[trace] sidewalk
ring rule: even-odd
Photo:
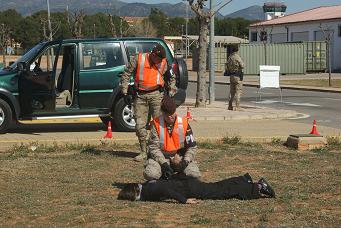
[[[206,106],[206,108],[195,108],[195,99],[186,99],[185,104],[180,106],[177,111],[181,116],[187,116],[187,110],[189,110],[191,115],[194,120],[208,120],[206,121],[215,120],[223,121],[236,120],[250,120],[273,119],[301,118],[307,117],[305,116],[307,115],[290,110],[276,109],[265,107],[246,105],[242,104],[240,111],[232,111],[227,109],[227,103],[217,101],[212,104]]]

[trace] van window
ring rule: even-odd
[[[119,43],[86,43],[82,44],[82,64],[83,62],[82,68],[83,70],[98,69],[105,69],[119,66],[124,65],[123,55],[122,54],[121,48]]]
[[[56,56],[57,50],[58,52],[59,45],[55,45],[47,48],[40,54],[36,58],[30,65],[30,71],[47,72],[52,72],[53,70],[53,66],[55,62]]]
[[[125,47],[127,51],[128,55],[128,57],[133,56],[139,53],[139,52],[144,53],[151,52],[151,51],[153,48],[158,42],[140,42],[128,41],[126,42],[125,43]]]

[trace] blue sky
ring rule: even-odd
[[[287,13],[292,13],[316,7],[326,5],[324,6],[335,5],[341,5],[341,0],[287,0],[281,1],[277,0],[277,2],[284,2],[287,6]],[[233,0],[230,4],[225,7],[221,11],[222,14],[225,15],[250,6],[255,5],[259,5],[263,6],[264,2],[270,2],[266,0]],[[127,0],[122,0],[120,1],[129,2],[134,2],[153,3],[151,4],[158,3],[177,3],[183,1],[181,0]],[[221,2],[225,2],[228,0],[213,0],[217,3]],[[208,0],[207,5],[208,7],[209,5],[209,0]]]

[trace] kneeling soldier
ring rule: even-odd
[[[148,145],[148,159],[146,162],[144,172],[144,176],[146,180],[167,179],[175,174],[179,176],[186,176],[196,178],[200,178],[201,174],[197,165],[194,159],[197,147],[193,137],[192,131],[187,119],[179,117],[176,113],[176,105],[170,97],[164,96],[161,105],[161,110],[162,114],[151,122],[151,130]]]

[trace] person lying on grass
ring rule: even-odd
[[[245,175],[226,179],[216,182],[206,183],[194,178],[159,180],[155,180],[143,183],[144,184],[132,183],[125,185],[118,195],[118,200],[128,200],[135,201],[139,200],[144,201],[160,201],[169,199],[173,199],[181,203],[193,204],[198,202],[197,199],[203,199],[221,200],[235,198],[242,200],[247,200],[263,198],[275,198],[275,192],[266,180],[262,178],[255,183],[247,172]]]

